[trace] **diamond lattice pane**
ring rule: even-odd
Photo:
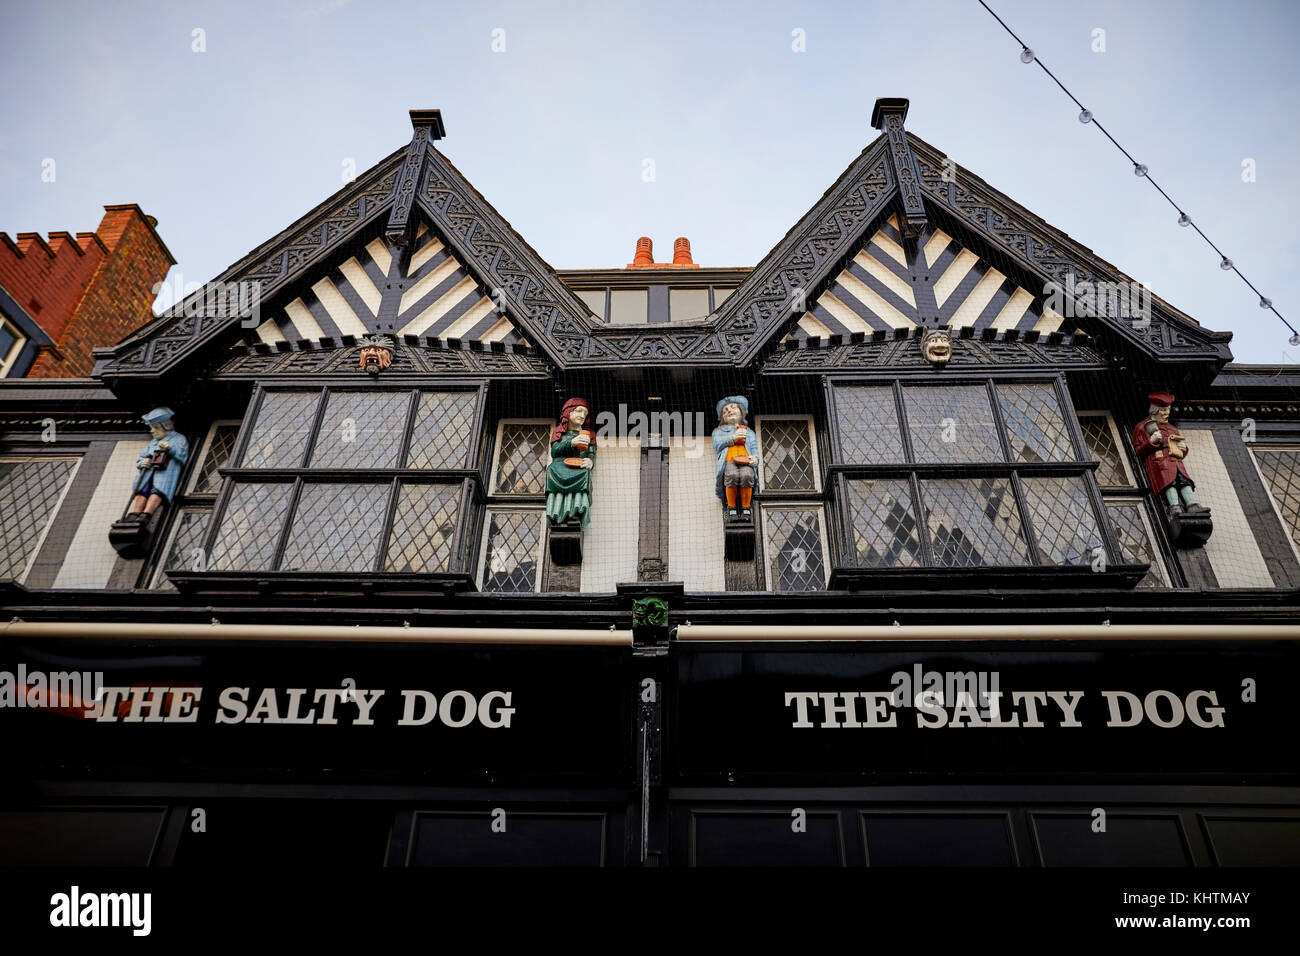
[[[905,460],[893,388],[889,386],[837,387],[835,393],[836,414],[841,446],[841,458],[843,462],[853,464],[898,464]]]
[[[1254,453],[1260,469],[1267,481],[1284,526],[1296,543],[1300,547],[1300,451],[1288,449],[1256,449]]]
[[[477,392],[456,392],[426,392],[421,394],[412,433],[407,467],[415,469],[465,468],[470,445],[477,402]]]
[[[1096,554],[1105,555],[1104,543],[1083,478],[1076,477],[1023,477],[1022,481],[1027,507],[1043,563],[1057,565],[1084,565],[1092,563]]]
[[[809,423],[808,419],[771,419],[763,418],[760,427],[761,448],[759,456],[763,471],[764,491],[816,491]]]
[[[320,430],[315,441],[311,462],[312,469],[395,468],[400,445],[405,431],[411,397],[409,392],[363,392],[337,391],[330,394]]]
[[[482,590],[493,592],[533,592],[538,578],[540,530],[542,511],[522,512],[489,512],[487,524],[488,541],[485,556]]]
[[[237,483],[232,492],[213,545],[209,569],[224,571],[269,570],[275,553],[293,486],[288,483]]]
[[[450,570],[453,544],[457,530],[461,484],[403,484],[399,491],[385,569],[391,572],[440,572]]]
[[[1097,482],[1103,487],[1132,487],[1133,483],[1126,472],[1107,417],[1103,415],[1080,416],[1080,424],[1090,458],[1100,462],[1095,474]]]
[[[201,552],[201,547],[208,525],[210,514],[208,510],[185,510],[179,513],[167,552],[155,578],[155,587],[164,590],[174,591],[175,587],[168,578],[165,572],[172,569],[201,571],[207,568]]]
[[[1076,460],[1076,454],[1052,386],[1045,384],[1011,384],[996,386],[1007,430],[1013,460],[1025,462]]]
[[[821,590],[825,581],[825,564],[822,548],[820,528],[820,510],[806,509],[781,509],[768,507],[763,512],[769,590],[796,591]]]
[[[852,479],[845,482],[849,521],[853,531],[857,567],[908,567],[921,565],[919,530],[913,507],[911,485],[907,479]]]
[[[21,580],[59,500],[63,490],[76,466],[75,459],[37,459],[0,461],[0,579]]]
[[[550,463],[550,426],[542,424],[506,423],[502,427],[495,485],[496,492],[503,494],[540,494],[544,492],[546,470]]]
[[[217,470],[226,465],[234,449],[240,426],[236,424],[218,424],[213,431],[211,440],[205,452],[201,466],[193,487],[192,494],[215,494],[219,489],[221,477]]]
[[[1168,587],[1168,580],[1151,541],[1143,513],[1143,503],[1131,500],[1106,500],[1106,512],[1118,544],[1123,562],[1127,564],[1150,563],[1150,569],[1137,586],[1144,588]]]
[[[1029,563],[1028,549],[1021,530],[1021,521],[1009,480],[1001,478],[931,480],[922,482],[927,527],[930,535],[933,558],[939,567],[958,567],[1022,565]]]
[[[302,463],[320,399],[320,392],[270,391],[264,396],[243,457],[242,466],[252,468],[299,467]]]
[[[950,385],[946,386],[906,386],[903,390],[908,425],[916,461],[926,463],[981,462],[996,462],[1004,460],[996,424],[985,387],[980,385]]]
[[[279,571],[373,571],[386,513],[391,486],[387,483],[307,483],[303,487]]]

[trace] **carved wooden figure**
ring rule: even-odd
[[[563,407],[559,423],[551,435],[551,459],[546,478],[546,513],[551,529],[550,541],[553,561],[564,565],[581,561],[581,535],[589,520],[591,484],[591,472],[594,465],[596,446],[592,432],[585,427],[590,419],[590,403],[581,398],[570,398]]]
[[[1135,426],[1132,437],[1135,452],[1144,465],[1152,491],[1164,505],[1171,536],[1178,547],[1195,547],[1204,544],[1212,531],[1209,509],[1197,502],[1195,485],[1184,463],[1189,451],[1187,440],[1169,420],[1174,396],[1166,392],[1154,392],[1149,395],[1148,416]]]
[[[137,475],[133,483],[133,495],[127,517],[139,521],[145,521],[164,503],[169,504],[174,498],[184,466],[188,458],[188,443],[185,437],[174,430],[174,414],[170,408],[160,407],[150,411],[141,419],[148,425],[152,438],[140,455],[137,462]]]
[[[720,424],[712,432],[713,447],[717,454],[716,495],[725,501],[728,519],[752,519],[752,496],[756,481],[756,468],[758,461],[757,440],[746,422],[749,409],[748,400],[742,396],[731,396],[718,401],[716,408]]]

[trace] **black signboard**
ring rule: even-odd
[[[625,785],[631,778],[631,715],[636,689],[628,676],[629,648],[469,645],[329,645],[242,643],[124,645],[65,641],[14,641],[0,651],[0,731],[9,749],[0,778],[94,776],[111,778],[372,781],[474,785],[512,783]]]
[[[1294,690],[1300,677],[1300,647],[1278,644],[1104,646],[908,644],[865,650],[862,645],[755,645],[675,645],[677,685],[670,699],[670,780],[676,784],[809,783],[893,782],[925,778],[999,780],[1046,779],[1069,773],[1129,782],[1161,775],[1239,780],[1267,776],[1294,783],[1300,772],[1295,742],[1300,726]]]

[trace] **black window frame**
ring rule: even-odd
[[[828,440],[823,461],[823,484],[829,500],[827,536],[832,548],[832,586],[850,581],[860,584],[865,576],[916,576],[937,584],[939,575],[961,582],[975,576],[1033,569],[1053,577],[1081,569],[1098,578],[1089,565],[1059,565],[1044,559],[1038,532],[1032,520],[1022,477],[1081,478],[1100,535],[1108,570],[1132,569],[1119,576],[1100,574],[1109,586],[1131,587],[1141,577],[1134,566],[1125,565],[1105,510],[1104,497],[1094,475],[1099,463],[1091,458],[1063,373],[1038,368],[1014,371],[995,370],[935,377],[931,370],[918,374],[897,370],[828,376],[824,378]],[[984,477],[1006,479],[1012,490],[1028,557],[1025,563],[1013,565],[946,566],[935,562],[931,537],[925,517],[927,501],[922,491],[922,481],[938,479],[976,479]],[[917,462],[902,389],[911,386],[943,388],[956,385],[983,385],[993,415],[1002,456],[1002,461]],[[895,478],[908,481],[918,528],[920,564],[916,567],[894,568],[858,564],[846,484],[849,479]],[[844,461],[838,398],[839,389],[862,386],[891,386],[904,462],[885,464],[866,464]],[[998,385],[1050,385],[1074,454],[1075,460],[1027,462],[1014,459]]]
[[[483,427],[487,392],[487,380],[419,378],[390,383],[369,381],[345,382],[312,380],[292,383],[258,382],[248,405],[230,461],[242,462],[268,392],[298,392],[319,394],[304,453],[306,465],[265,467],[226,466],[218,470],[223,479],[202,544],[208,570],[197,574],[201,577],[310,577],[324,580],[377,576],[386,579],[465,579],[471,574],[474,557],[471,553],[481,509],[480,481]],[[339,571],[281,571],[305,484],[310,483],[389,484],[375,556],[369,568]],[[331,395],[338,392],[409,392],[406,416],[394,468],[315,468],[310,465]],[[385,570],[393,533],[394,519],[403,484],[458,484],[456,534],[452,544],[449,566],[439,571],[402,572]],[[249,483],[283,483],[293,486],[268,568],[215,571],[211,568],[213,550],[236,486]],[[474,394],[474,408],[464,455],[458,466],[419,470],[405,467],[422,392],[465,392]]]

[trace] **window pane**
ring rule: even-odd
[[[422,392],[417,408],[407,463],[407,468],[418,469],[465,468],[471,440],[475,437],[471,434],[477,402],[477,392],[463,391],[459,392]]]
[[[1028,549],[1022,534],[1020,518],[1009,481],[1002,478],[931,480],[922,482],[926,519],[934,560],[939,567],[965,567],[1028,564]]]
[[[1106,510],[1124,562],[1130,564],[1150,563],[1151,569],[1136,586],[1143,588],[1168,587],[1168,580],[1150,537],[1144,516],[1142,502],[1131,500],[1106,500]]]
[[[1087,447],[1089,457],[1100,462],[1096,472],[1096,479],[1101,487],[1116,486],[1133,486],[1126,472],[1107,417],[1103,415],[1080,416],[1080,424]]]
[[[709,315],[709,289],[704,289],[670,289],[669,294],[670,321],[679,321],[703,320]]]
[[[496,478],[494,486],[497,493],[506,494],[540,494],[544,491],[546,470],[550,463],[550,425],[522,423],[505,423],[502,427]]]
[[[199,553],[211,513],[206,510],[195,511],[185,510],[179,514],[167,552],[156,574],[153,587],[171,591],[177,590],[166,576],[166,570],[206,571],[206,564]]]
[[[1013,460],[1025,462],[1076,460],[1076,454],[1052,386],[1045,384],[1012,384],[997,386]]]
[[[1075,477],[1023,477],[1022,481],[1028,513],[1036,535],[1043,564],[1064,565],[1085,565],[1092,563],[1094,549],[1101,548],[1104,556],[1104,544],[1083,479]]]
[[[456,534],[461,484],[404,484],[400,487],[385,569],[391,572],[437,572],[450,570],[453,543]]]
[[[76,460],[50,458],[0,462],[0,579],[21,580],[48,524],[61,495],[76,466]]]
[[[905,460],[892,387],[886,386],[840,387],[835,390],[835,401],[842,459],[845,463],[860,464],[883,464],[900,463]]]
[[[1267,481],[1284,526],[1296,543],[1300,546],[1300,449],[1256,449],[1254,453],[1262,473]]]
[[[906,479],[882,479],[878,480],[849,480],[845,482],[848,505],[848,518],[852,529],[857,567],[911,567],[921,565],[919,528],[916,521],[910,482]]]
[[[487,523],[488,540],[485,553],[482,590],[490,592],[531,592],[535,589],[538,576],[538,557],[542,511],[522,512],[489,512]]]
[[[981,385],[950,385],[946,386],[904,386],[903,393],[912,446],[917,462],[926,463],[978,462],[999,462],[1004,460],[991,407],[985,387]]]
[[[216,425],[192,490],[192,494],[215,494],[219,489],[221,478],[217,470],[226,465],[233,451],[240,427],[238,423]]]
[[[714,309],[720,308],[723,303],[735,290],[734,288],[713,287],[713,294]]]
[[[308,483],[303,486],[280,571],[372,571],[386,515],[390,485],[373,483]]]
[[[820,511],[809,509],[781,509],[770,507],[763,509],[763,522],[767,555],[768,590],[797,591],[818,590],[824,587],[824,565],[820,529]]]
[[[344,468],[394,468],[407,421],[410,392],[340,392],[331,393],[311,460],[311,467],[315,469]]]
[[[575,293],[579,299],[583,301],[596,317],[603,322],[605,317],[605,289],[596,290],[582,290]]]
[[[264,397],[244,455],[242,465],[249,468],[300,467],[303,460],[320,397],[319,392],[267,392]]]
[[[759,423],[761,445],[759,457],[763,472],[763,487],[765,491],[816,491],[816,484],[808,419],[778,419],[762,418]]]
[[[222,571],[267,570],[274,555],[292,490],[291,483],[239,483],[233,490],[210,556],[209,569]]]
[[[646,324],[648,320],[648,292],[644,289],[638,290],[610,290],[610,324]]]

